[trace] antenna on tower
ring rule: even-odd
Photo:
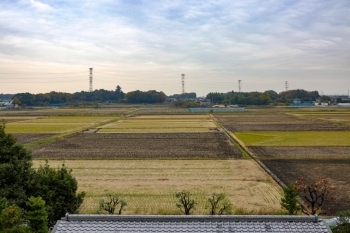
[[[185,92],[185,74],[181,74],[182,88],[182,94],[186,93]]]
[[[285,88],[287,92],[288,90],[289,85],[288,81],[285,81]]]
[[[93,90],[93,68],[89,68],[90,73],[89,74],[89,91],[92,92]]]
[[[239,92],[240,94],[241,90],[241,80],[238,80]]]

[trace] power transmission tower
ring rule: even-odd
[[[181,74],[182,78],[181,77],[182,85],[182,94],[186,93],[185,92],[185,74]]]
[[[93,90],[93,68],[89,68],[90,73],[89,74],[89,91],[92,92]]]
[[[287,92],[288,90],[289,85],[288,81],[285,81],[285,88]]]
[[[239,92],[240,94],[241,90],[241,80],[238,80]]]

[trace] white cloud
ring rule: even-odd
[[[32,7],[40,11],[52,11],[53,9],[49,4],[43,3],[37,0],[28,0],[28,2],[30,5]]]
[[[96,78],[96,87],[106,88],[116,82],[126,90],[130,91],[137,89],[154,87],[169,94],[176,92],[173,87],[178,83],[180,92],[180,74],[185,71],[189,86],[186,90],[205,94],[213,88],[223,92],[234,89],[238,79],[242,79],[247,91],[257,88],[283,90],[284,79],[288,77],[292,87],[293,81],[309,83],[317,77],[333,79],[337,78],[344,83],[338,87],[327,85],[329,89],[340,88],[350,84],[347,77],[350,70],[350,4],[348,0],[328,1],[303,0],[293,1],[270,0],[266,1],[254,0],[231,1],[227,0],[180,1],[135,1],[131,2],[106,0],[101,1],[39,0],[23,0],[21,5],[9,3],[4,7],[0,7],[0,57],[4,60],[11,58],[14,64],[18,58],[18,64],[26,59],[34,62],[33,66],[41,67],[56,64],[63,69],[75,67],[79,70],[92,66],[97,68],[95,73],[100,79]],[[276,85],[256,84],[268,80]],[[8,68],[7,63],[1,63],[0,69]],[[68,87],[57,84],[61,91]],[[55,86],[47,86],[47,91],[51,91]],[[322,85],[327,82],[318,82],[314,85]],[[140,82],[147,78],[147,82]]]

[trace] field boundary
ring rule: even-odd
[[[106,124],[109,124],[119,120],[121,119],[119,118],[115,119],[112,119],[105,122],[99,123],[94,124],[87,127],[80,128],[76,130],[70,132],[64,133],[50,137],[39,140],[25,144],[24,145],[25,148],[27,149],[31,149],[38,146],[49,143],[58,141],[63,140],[67,137],[74,134],[81,132],[81,133],[90,129],[91,128],[96,128]]]
[[[222,126],[216,118],[211,114],[210,115],[212,118],[225,133],[231,138],[254,160],[273,178],[281,187],[286,187],[286,186],[276,175],[272,173],[272,171],[265,166],[256,156],[252,151],[250,151],[248,147],[231,132],[227,130],[224,126]]]
[[[287,185],[280,179],[266,166],[260,161],[252,151],[250,151],[248,147],[239,139],[231,132],[227,130],[224,126],[222,126],[216,118],[211,114],[210,115],[216,124],[231,138],[256,162],[275,180],[275,182],[283,188],[287,187]],[[297,199],[300,205],[307,209],[305,202],[299,197],[297,197]]]

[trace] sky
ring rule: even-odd
[[[182,93],[181,74],[185,74],[185,92],[196,92],[198,96],[204,96],[210,92],[220,92],[239,91],[238,80],[241,80],[241,92],[273,90],[279,92],[287,90],[302,89],[331,95],[347,94],[350,87],[350,0],[148,0],[0,0],[0,93],[18,93],[22,92],[45,93],[52,91],[67,92],[71,93],[89,90],[89,68],[93,66],[93,89],[114,90],[119,84],[124,92],[153,90],[162,91],[168,95]]]

